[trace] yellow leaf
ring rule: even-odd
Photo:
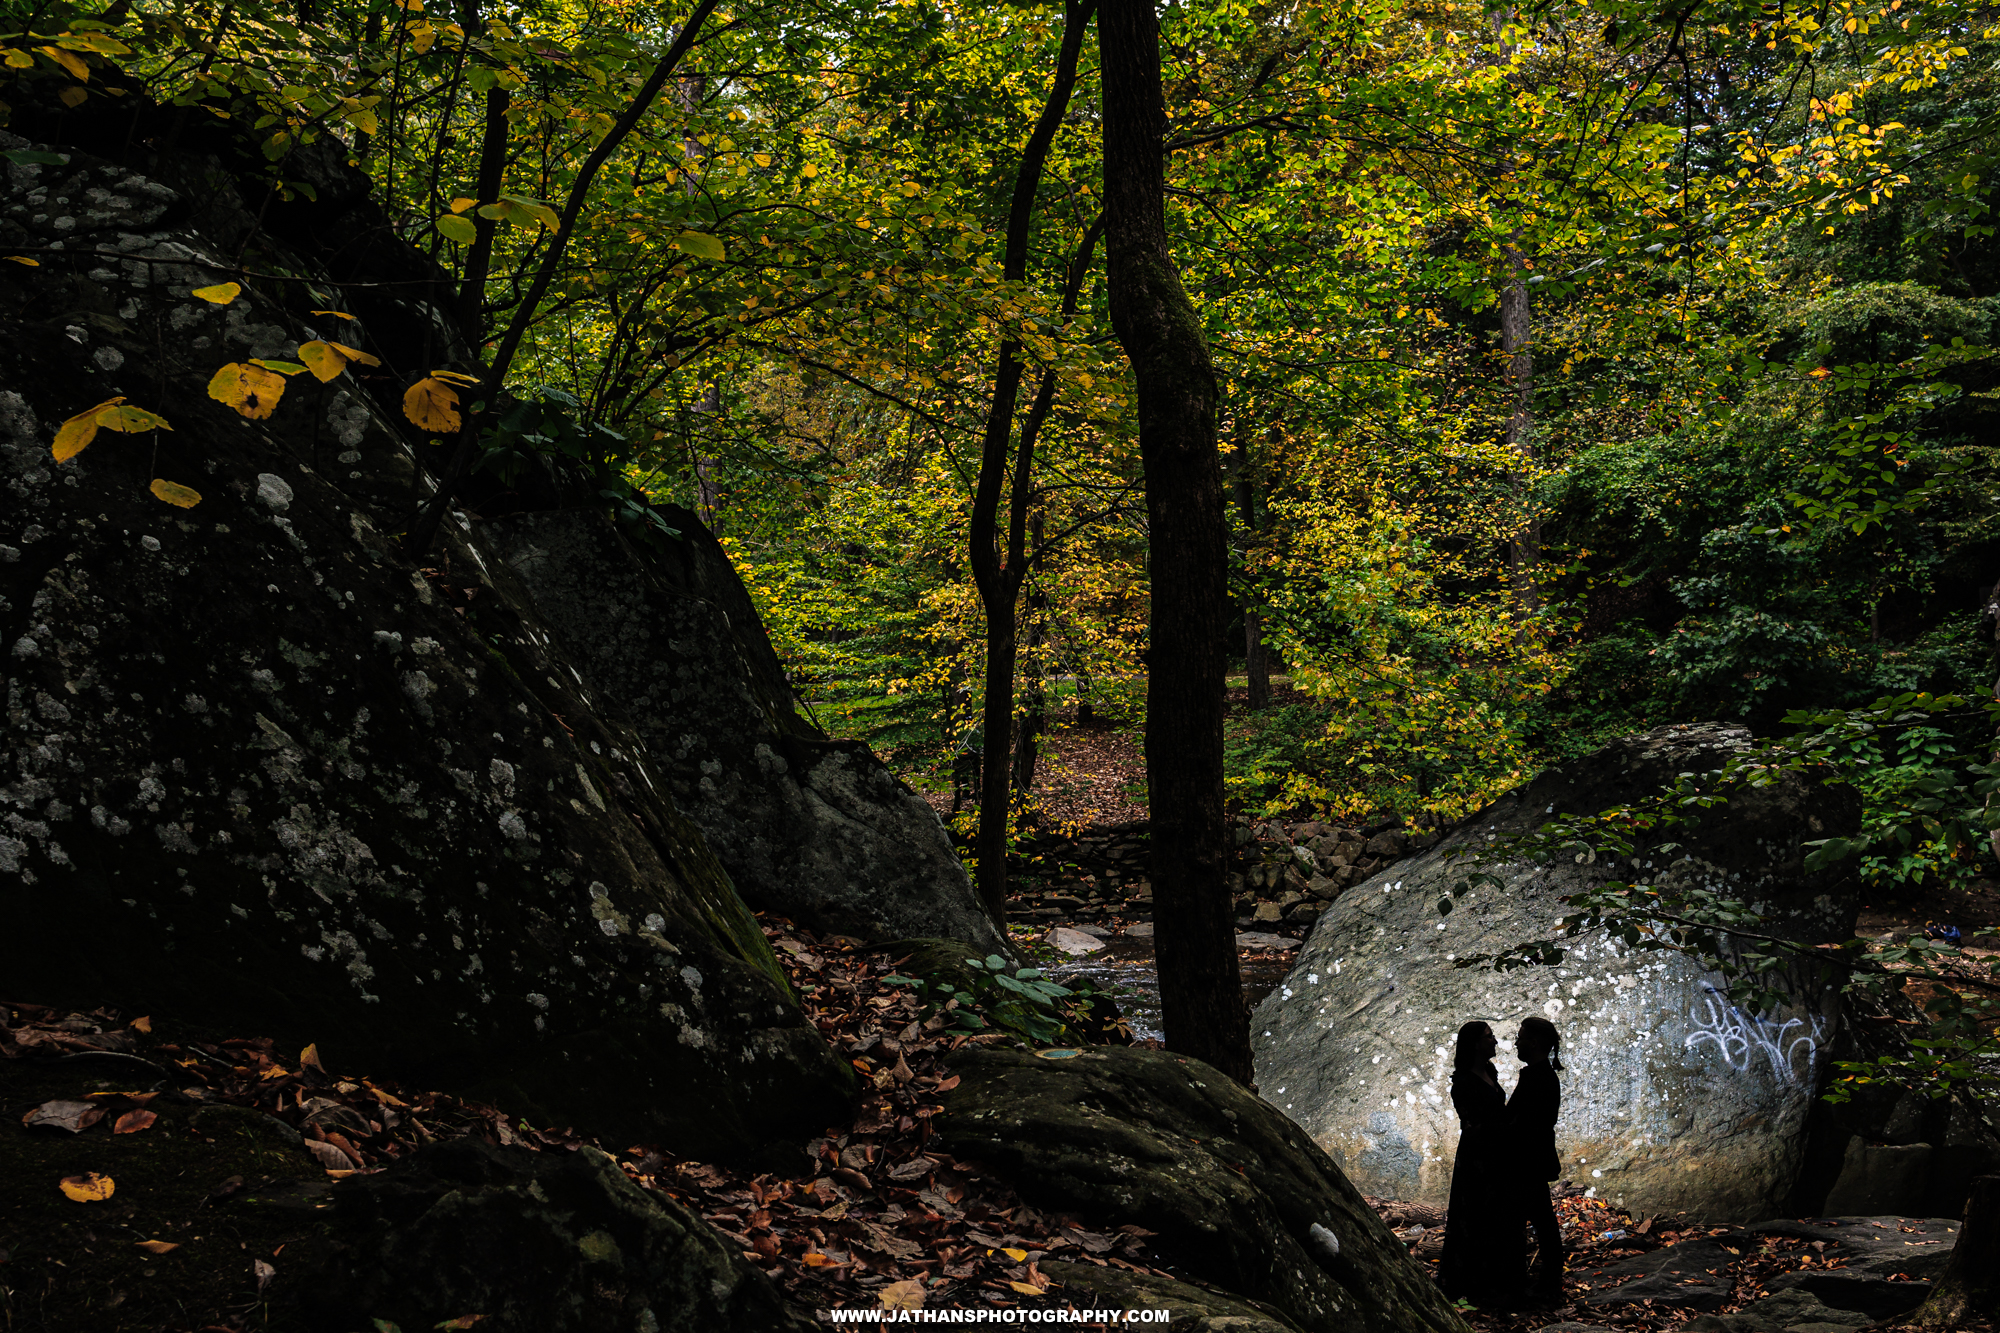
[[[220,368],[211,379],[207,390],[210,397],[228,405],[245,417],[253,419],[270,418],[284,392],[286,382],[282,376],[253,363],[229,363]]]
[[[323,315],[336,317],[351,321],[357,317],[349,313],[333,310],[314,310],[310,313],[317,315]]]
[[[379,359],[371,354],[341,344],[325,341],[314,341],[300,345],[300,358],[321,382],[329,382],[343,372],[349,363],[358,363],[366,365],[380,365]]]
[[[93,1202],[108,1199],[115,1191],[115,1183],[112,1178],[95,1172],[89,1172],[81,1175],[63,1178],[60,1183],[62,1191],[71,1200],[79,1202]]]
[[[817,1252],[806,1252],[800,1260],[808,1267],[818,1267],[835,1265],[837,1261],[825,1254]]]
[[[1039,1296],[1045,1293],[1044,1288],[1034,1286],[1030,1284],[1010,1280],[1008,1284],[1013,1290],[1024,1295]]]
[[[180,1247],[177,1243],[153,1239],[137,1242],[136,1246],[154,1254],[163,1254],[168,1253]]]
[[[236,282],[226,282],[220,284],[194,289],[191,294],[199,299],[218,305],[228,305],[241,293],[242,287]]]
[[[916,181],[904,181],[900,187],[903,194],[907,197],[915,197],[921,192],[921,188]]]
[[[477,230],[474,223],[467,219],[453,214],[438,217],[433,224],[435,230],[449,240],[459,244],[471,244],[477,239]]]
[[[452,214],[459,214],[476,205],[478,201],[474,198],[464,197],[457,197],[451,200],[449,207]]]
[[[70,86],[62,90],[58,95],[58,100],[68,107],[74,108],[80,105],[88,99],[88,94],[85,89],[79,86]]]
[[[99,427],[123,433],[137,433],[157,429],[172,430],[171,426],[162,416],[133,406],[114,406],[100,411],[94,419]]]
[[[808,163],[801,168],[802,174],[809,179],[815,177],[819,174],[819,170],[816,165]]]
[[[79,453],[93,441],[99,428],[92,418],[93,414],[85,414],[66,421],[56,434],[52,451],[55,461],[59,463],[65,462]]]
[[[480,216],[517,225],[524,225],[532,221],[554,229],[559,223],[559,217],[548,205],[532,199],[503,195],[495,203],[483,206],[477,210]]]
[[[25,256],[14,255],[5,257],[9,260],[27,266],[36,267],[40,266],[39,261],[33,259]]]
[[[878,1293],[881,1306],[887,1309],[921,1309],[925,1303],[926,1293],[920,1280],[906,1279],[888,1285]]]
[[[421,429],[442,433],[456,432],[462,423],[457,409],[458,395],[450,386],[433,376],[419,380],[405,392],[403,406],[406,416]]]
[[[60,65],[80,82],[87,82],[89,77],[89,68],[81,58],[73,53],[54,46],[37,47],[40,53],[46,55]]]
[[[476,386],[479,382],[477,377],[469,374],[446,370],[434,369],[431,373],[434,378],[453,384],[466,387]]]
[[[1017,1262],[1022,1262],[1027,1259],[1029,1252],[1025,1249],[1007,1247],[1000,1251]]]
[[[304,365],[294,362],[269,359],[254,359],[250,364],[289,377],[303,372],[307,369]]]
[[[7,66],[11,68],[28,68],[33,66],[33,57],[29,52],[15,48],[6,50],[4,59]]]
[[[142,1033],[150,1034],[152,1028],[149,1016],[142,1016],[133,1020],[129,1026]]]
[[[759,167],[768,167],[772,164],[772,159],[771,155],[763,153],[758,153],[753,155],[753,160]]]
[[[161,500],[177,507],[191,508],[200,503],[202,498],[200,494],[192,489],[181,484],[156,478],[150,485],[150,492]]]
[[[320,1060],[315,1043],[308,1045],[301,1053],[298,1061],[302,1067],[316,1069],[325,1072]]]

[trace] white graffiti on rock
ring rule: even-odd
[[[1712,1045],[1732,1071],[1747,1073],[1761,1053],[1769,1062],[1774,1076],[1791,1084],[1812,1073],[1822,1024],[1820,1019],[1789,1018],[1782,1021],[1749,1014],[1727,1001],[1713,986],[1705,986],[1709,996],[1701,1002],[1702,1012],[1689,1012],[1691,1029],[1683,1044],[1686,1050]],[[1803,1056],[1803,1069],[1796,1061]]]

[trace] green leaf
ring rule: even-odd
[[[720,262],[726,257],[722,240],[708,234],[689,231],[681,233],[673,239],[672,244],[678,249],[696,258]]]
[[[470,244],[476,239],[477,231],[474,223],[468,219],[454,214],[447,214],[435,219],[433,223],[434,229],[449,240],[459,244]]]

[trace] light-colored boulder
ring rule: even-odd
[[[1669,834],[1679,850],[1582,864],[1503,861],[1487,867],[1504,885],[1473,890],[1441,917],[1438,900],[1479,866],[1451,854],[1534,828],[1555,813],[1587,814],[1646,798],[1679,772],[1711,770],[1750,738],[1740,729],[1709,725],[1662,728],[1548,772],[1459,826],[1440,844],[1349,889],[1321,916],[1291,975],[1259,1008],[1252,1023],[1259,1088],[1327,1148],[1366,1194],[1442,1204],[1447,1199],[1459,1128],[1448,1097],[1454,1034],[1466,1020],[1487,1020],[1502,1037],[1502,1082],[1518,1073],[1510,1041],[1522,1017],[1547,1016],[1564,1036],[1563,1111],[1556,1131],[1565,1175],[1633,1211],[1688,1211],[1725,1221],[1773,1215],[1794,1179],[1837,999],[1824,980],[1793,975],[1794,1004],[1778,1013],[1746,1014],[1721,993],[1722,979],[1677,956],[1632,951],[1599,935],[1574,941],[1561,965],[1504,972],[1457,967],[1458,958],[1548,936],[1562,913],[1559,897],[1594,881],[1644,879],[1667,887],[1709,885],[1765,905],[1774,932],[1813,943],[1849,937],[1857,904],[1835,874],[1807,875],[1802,843],[1851,831],[1859,816],[1853,792],[1795,774],[1738,796]]]

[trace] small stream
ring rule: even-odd
[[[1152,939],[1119,935],[1106,942],[1106,948],[1047,966],[1048,976],[1064,984],[1083,980],[1112,995],[1129,1025],[1134,1041],[1163,1038],[1158,979]],[[1276,987],[1292,967],[1296,951],[1245,952],[1238,957],[1247,1001],[1253,1007]]]

